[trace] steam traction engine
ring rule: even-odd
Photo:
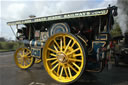
[[[19,68],[23,69],[27,69],[31,67],[34,63],[36,60],[37,62],[35,63],[42,61],[46,71],[50,76],[52,78],[57,81],[61,83],[70,83],[74,82],[80,78],[82,74],[86,72],[86,71],[93,72],[101,72],[104,68],[105,65],[109,59],[106,55],[107,53],[107,48],[109,44],[109,35],[111,28],[114,23],[113,16],[118,14],[117,13],[117,7],[113,6],[114,7],[109,7],[105,9],[92,10],[88,11],[77,12],[50,16],[43,17],[33,18],[22,20],[9,22],[7,23],[9,26],[16,25],[17,31],[17,39],[22,42],[24,43],[24,47],[22,48],[17,49],[14,56],[16,64]]]

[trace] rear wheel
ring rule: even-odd
[[[61,83],[71,83],[76,81],[80,77],[84,70],[85,64],[86,63],[85,60],[85,52],[79,40],[73,35],[69,33],[59,33],[57,34],[56,34],[52,36],[46,41],[43,51],[43,58],[42,56],[43,60],[44,66],[49,75],[55,80]]]
[[[27,69],[31,67],[34,63],[35,59],[34,57],[31,57],[31,51],[27,48],[21,48],[17,49],[14,55],[15,62],[18,67],[22,69]]]

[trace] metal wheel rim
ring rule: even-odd
[[[43,51],[43,58],[44,66],[49,75],[55,80],[62,83],[66,83],[71,82],[75,80],[80,76],[83,71],[85,61],[83,52],[82,48],[80,44],[73,36],[66,33],[59,33],[57,34],[56,34],[49,38],[46,43]],[[60,57],[62,55],[57,55],[59,54],[58,53],[62,54],[63,57],[62,58]],[[74,48],[74,46],[79,46],[76,48]],[[69,41],[67,41],[67,38],[69,38]],[[76,52],[80,51],[79,52],[79,53]],[[63,42],[65,41],[66,43]],[[58,46],[57,44],[58,42]],[[65,62],[64,60],[65,58]],[[63,53],[60,53],[61,52]]]
[[[30,67],[32,65],[33,61],[33,57],[31,57],[30,53],[31,55],[31,51],[27,48],[19,48],[16,52],[14,56],[15,60],[17,66],[22,69],[26,69]]]

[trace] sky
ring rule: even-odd
[[[115,5],[116,5],[117,0],[0,0],[0,37],[5,37],[7,39],[13,39],[14,41],[15,37],[12,31],[11,30],[11,29],[7,24],[8,21],[13,21],[17,20],[24,19],[28,18],[29,15],[36,15],[36,17],[40,17],[45,16],[58,14],[63,13],[78,11],[82,11],[91,9],[100,8],[104,8],[108,7],[108,4]],[[15,26],[12,26],[15,28],[13,28],[16,32]]]

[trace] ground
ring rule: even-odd
[[[61,85],[49,77],[44,68],[42,63],[38,64],[34,64],[29,70],[22,70],[17,67],[16,66],[14,62],[13,53],[15,52],[8,52],[4,53],[0,53],[0,85]],[[128,65],[121,64],[120,66],[116,67],[115,68],[114,64],[112,69],[108,71],[106,68],[100,73],[85,73],[83,77],[79,80],[73,84],[71,85],[128,85]]]

